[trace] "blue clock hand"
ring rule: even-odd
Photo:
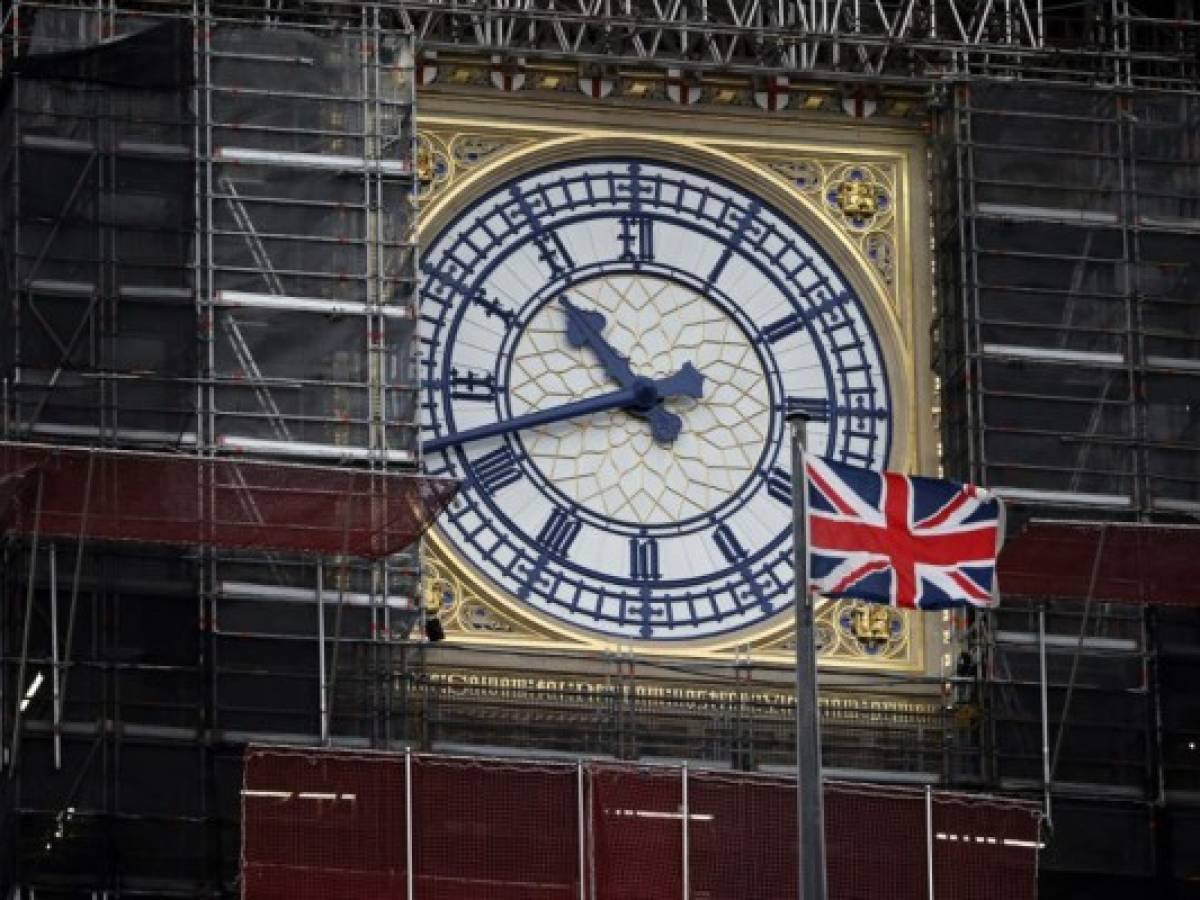
[[[503,421],[481,426],[430,440],[423,444],[423,451],[431,452],[469,442],[500,435],[523,429],[618,408],[627,408],[647,410],[655,406],[663,395],[659,388],[660,383],[646,378],[636,378],[631,385],[612,392],[568,403],[564,405],[532,412]],[[672,435],[661,437],[655,432],[656,440],[673,440],[677,434],[677,430]],[[670,383],[672,379],[664,379],[662,383]]]
[[[573,305],[564,293],[559,300],[567,312],[568,324],[566,335],[571,346],[578,348],[586,345],[594,352],[607,374],[623,387],[629,386],[634,381],[635,376],[628,361],[614,350],[602,336],[602,331],[606,324],[605,317],[599,312],[583,310]]]
[[[572,304],[565,294],[560,296],[560,302],[566,311],[568,322],[566,335],[569,343],[574,347],[588,346],[594,352],[608,375],[624,387],[633,384],[637,378],[627,360],[615,351],[602,335],[606,320],[600,312],[583,310]],[[658,381],[660,396],[682,395],[698,399],[702,397],[704,376],[689,362],[684,365],[677,374]],[[645,409],[632,411],[648,419],[654,439],[662,443],[671,443],[678,435],[682,426],[681,418],[658,405]]]
[[[698,399],[702,397],[704,377],[690,362],[686,362],[676,374],[655,381],[658,392],[662,397],[671,396],[685,396]]]

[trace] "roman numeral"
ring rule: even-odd
[[[768,493],[780,502],[790,507],[793,499],[792,480],[790,474],[779,467],[774,467],[767,475],[766,481]]]
[[[580,532],[582,525],[580,521],[559,508],[555,508],[537,536],[537,540],[549,551],[566,557],[570,547]]]
[[[498,301],[489,298],[483,290],[479,290],[472,298],[473,302],[483,308],[486,316],[500,319],[506,327],[511,327],[515,313]]]
[[[619,259],[626,262],[634,262],[650,260],[654,260],[653,220],[644,216],[623,216],[620,220],[620,230],[618,238],[622,245],[622,252]]]
[[[727,524],[722,524],[713,532],[713,539],[725,560],[732,565],[739,566],[747,558],[748,554]]]
[[[774,343],[787,337],[803,329],[806,323],[804,318],[796,314],[790,314],[762,328],[762,336],[770,343]]]
[[[560,235],[545,225],[527,196],[516,187],[509,191],[514,203],[531,228],[531,238],[538,249],[538,257],[555,276],[560,276],[576,267]],[[541,199],[536,201],[539,209],[550,209],[552,205],[547,201],[543,190]]]
[[[490,452],[471,463],[471,468],[482,489],[489,493],[494,493],[520,480],[521,474],[516,458],[506,445]]]
[[[826,398],[788,396],[784,399],[783,410],[786,415],[801,413],[806,414],[811,421],[828,421],[830,417],[830,401]]]
[[[465,374],[456,368],[451,368],[450,373],[449,383],[451,397],[455,399],[486,401],[494,400],[497,394],[494,376],[490,373],[478,372],[468,369]]]
[[[657,580],[661,578],[661,573],[659,565],[659,551],[657,539],[651,538],[631,538],[630,543],[630,573],[632,578],[640,580]]]

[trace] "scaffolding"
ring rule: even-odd
[[[940,292],[943,304],[939,354],[947,469],[1021,502],[1044,508],[1085,508],[1107,516],[1140,519],[1200,514],[1200,419],[1195,401],[1200,374],[1200,309],[1193,261],[1200,246],[1200,149],[1196,141],[1200,103],[1195,96],[1040,89],[976,83],[949,90],[939,122],[938,224]]]
[[[537,0],[513,4],[502,0],[405,0],[397,4],[424,51],[450,59],[466,53],[489,55],[500,68],[564,60],[570,64],[643,73],[656,70],[666,77],[735,73],[765,79],[773,76],[856,86],[903,85],[922,87],[947,78],[981,77],[1189,91],[1193,89],[1200,27],[1188,2],[1175,3],[1173,9],[1114,0],[1051,4],[1036,0],[964,3],[959,0],[785,0],[769,3],[694,3],[659,0],[616,0],[612,2]]]
[[[1170,860],[1154,858],[1167,833],[1196,834],[1197,738],[1191,687],[1200,673],[1195,661],[1194,522],[1200,514],[1200,227],[1200,101],[1195,95],[1147,89],[1119,91],[974,81],[942,87],[935,116],[934,183],[939,308],[935,350],[940,381],[943,448],[947,474],[987,486],[1009,500],[1014,524],[1043,546],[1003,586],[1033,599],[1008,602],[969,632],[985,718],[983,767],[990,782],[1008,789],[1042,791],[1058,825],[1046,865],[1085,868],[1114,875],[1169,878]],[[1096,836],[1100,829],[1120,834],[1133,853],[1111,855]]]
[[[417,536],[452,494],[453,485],[416,477],[419,464],[415,398],[414,88],[412,39],[378,3],[13,3],[2,13],[4,92],[0,106],[0,315],[2,598],[0,605],[1,885],[196,896],[231,890],[236,880],[241,747],[251,738],[387,745],[390,659],[420,615]]]

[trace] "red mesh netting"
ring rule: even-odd
[[[1043,600],[1061,599],[1169,605],[1200,606],[1200,529],[1196,526],[1030,520],[1015,537],[1009,538],[998,560],[999,585],[1003,596]]]
[[[590,771],[591,803],[592,896],[606,900],[670,900],[680,896],[682,881],[682,783],[680,773],[669,769],[593,766]]]
[[[756,779],[743,775],[689,772],[689,843],[690,883],[694,898],[755,898],[759,900],[783,900],[795,897],[797,886],[796,791],[794,782],[781,779]]]
[[[251,748],[246,753],[243,793],[243,895],[250,900],[369,900],[404,896],[406,882],[405,795],[404,759],[394,756]]]
[[[578,769],[574,766],[413,756],[415,894],[423,900],[575,900],[579,895]]]
[[[420,535],[453,497],[457,487],[454,481],[397,473],[376,473],[329,467],[287,465],[264,462],[0,443],[0,502],[0,526],[6,531],[54,538],[112,540],[380,557],[398,552]]]
[[[1037,862],[1040,821],[1036,810],[1027,805],[935,794],[933,802],[934,866],[935,897],[958,898],[965,900],[1007,900],[1014,897],[1037,897]]]
[[[830,900],[877,900],[881,898],[928,898],[925,802],[923,794],[914,792],[894,792],[878,786],[826,784],[824,795],[827,883]]]
[[[677,900],[682,894],[685,861],[683,771],[677,768],[588,763],[583,766],[585,826],[581,867],[579,770],[575,765],[412,755],[414,895],[421,900],[573,900],[580,897],[580,869],[588,900]],[[403,756],[253,748],[247,754],[243,812],[245,897],[249,900],[272,898],[375,898],[407,896]],[[861,784],[827,783],[824,797],[828,895],[831,900],[928,897],[931,868],[937,900],[1032,900],[1036,895],[1039,817],[1031,803],[931,792]],[[794,781],[745,774],[688,771],[687,792],[687,867],[691,900],[793,900],[798,886]]]

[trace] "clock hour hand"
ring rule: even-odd
[[[607,323],[605,317],[599,312],[580,309],[564,294],[559,297],[567,315],[567,341],[574,347],[588,346],[598,358],[607,374],[623,387],[633,384],[637,379],[627,359],[617,353],[601,334]],[[658,381],[660,398],[668,396],[685,396],[697,399],[702,397],[704,378],[689,361],[674,375]],[[657,404],[648,408],[630,408],[630,412],[647,419],[654,439],[661,443],[671,443],[677,438],[682,426],[680,417]]]
[[[601,334],[607,323],[604,316],[600,312],[583,310],[571,303],[565,294],[560,296],[560,301],[566,311],[568,321],[566,335],[571,346],[577,348],[588,346],[598,358],[606,373],[623,387],[627,387],[634,381],[635,377],[628,360],[615,351]]]

